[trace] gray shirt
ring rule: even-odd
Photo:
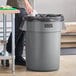
[[[7,0],[7,5],[8,5],[19,8],[24,8],[25,6],[25,5],[23,1],[24,0]],[[30,3],[33,7],[33,0],[29,0]]]

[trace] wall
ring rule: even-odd
[[[0,0],[0,5],[6,5],[6,1],[8,0]]]
[[[51,13],[51,14],[55,13],[55,14],[59,13],[64,15],[65,17],[65,21],[76,21],[76,0],[35,0],[35,5],[34,5],[36,10],[40,13]]]

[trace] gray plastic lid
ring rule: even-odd
[[[29,21],[37,20],[42,22],[46,21],[44,22],[55,21],[64,21],[64,19],[63,15],[59,14],[38,14],[35,16],[24,16],[24,18],[22,19]]]

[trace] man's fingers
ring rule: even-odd
[[[27,13],[30,14],[34,11],[30,9],[27,9]]]

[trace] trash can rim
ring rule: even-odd
[[[44,22],[45,20],[45,22],[54,21],[64,21],[64,19],[63,15],[59,14],[38,14],[35,16],[24,16],[24,18],[23,19],[27,21],[34,21],[35,20]]]

